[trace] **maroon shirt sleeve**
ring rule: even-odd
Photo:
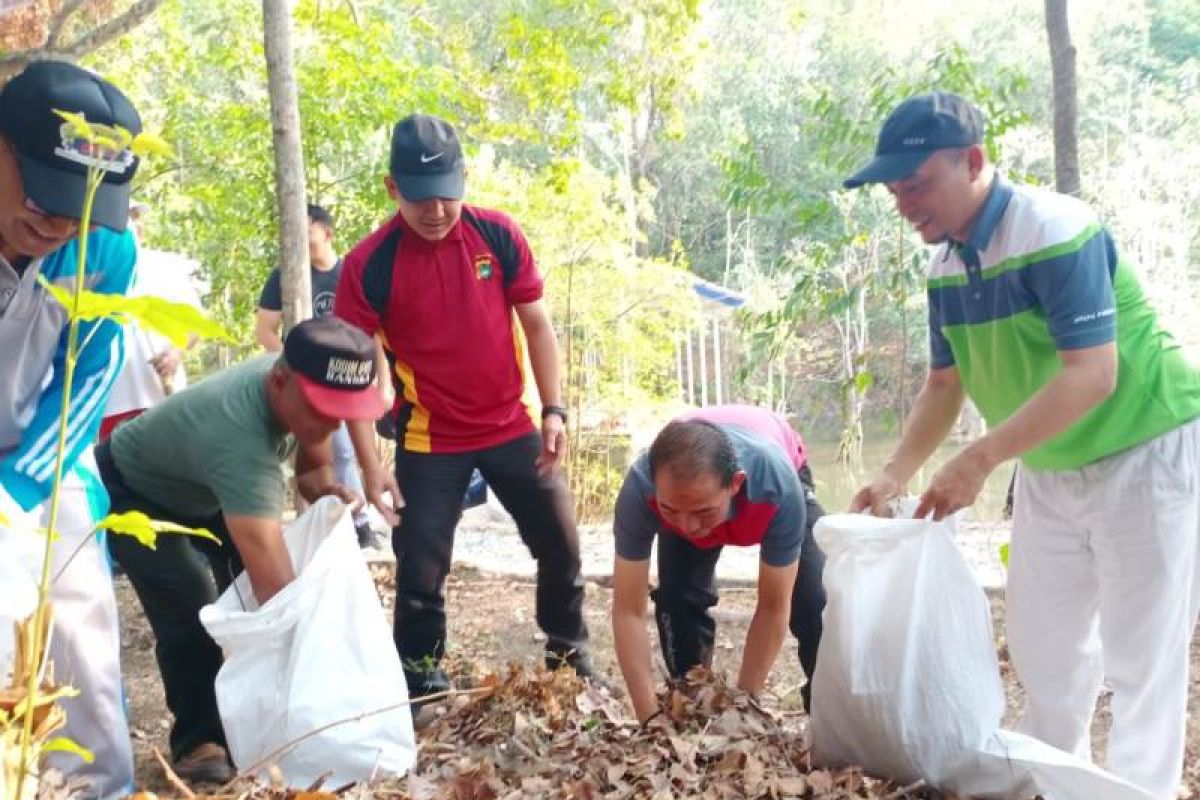
[[[356,247],[345,257],[341,274],[335,295],[334,312],[336,316],[361,329],[369,335],[374,335],[381,325],[380,316],[368,301],[365,294],[363,276],[367,252],[362,243]]]
[[[518,225],[510,220],[509,225],[513,244],[516,250],[518,268],[514,278],[505,290],[506,299],[513,305],[532,303],[543,298],[544,283],[535,262],[526,238]]]

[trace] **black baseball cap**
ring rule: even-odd
[[[854,188],[870,183],[888,183],[909,177],[937,150],[966,147],[982,143],[984,124],[982,115],[978,108],[960,96],[945,92],[932,92],[907,99],[894,109],[885,121],[879,135],[874,158],[843,183],[845,188]]]
[[[413,114],[399,121],[393,129],[390,156],[389,171],[401,195],[410,202],[419,202],[435,198],[458,200],[464,196],[464,159],[455,129],[448,123],[436,117],[420,114]]]
[[[135,136],[142,131],[141,119],[131,102],[119,89],[92,72],[62,61],[40,61],[32,63],[0,89],[0,132],[13,146],[26,196],[48,214],[79,220],[83,213],[88,167],[98,163],[92,144],[73,134],[71,125],[54,110],[81,114],[99,135],[108,135],[115,125]],[[140,160],[128,149],[106,156],[106,167],[93,204],[92,222],[119,232],[126,228],[133,179]]]
[[[289,331],[284,342],[283,357],[296,378],[307,401],[318,411],[329,418],[341,420],[377,420],[387,409],[387,402],[375,385],[375,341],[360,329],[336,317],[328,316],[306,320],[298,324]]]

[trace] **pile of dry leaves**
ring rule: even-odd
[[[494,691],[483,698],[461,698],[424,731],[418,766],[407,782],[413,798],[452,798],[456,800],[533,797],[578,799],[625,798],[724,800],[731,798],[911,798],[926,796],[868,778],[855,769],[833,771],[812,769],[800,730],[788,727],[745,693],[727,687],[722,679],[698,669],[663,698],[665,713],[642,728],[626,720],[621,706],[602,689],[585,685],[569,671],[549,672],[512,667],[505,679],[491,678]]]
[[[872,800],[913,800],[938,796],[922,787],[901,787],[863,776],[858,769],[832,770],[812,769],[801,730],[760,707],[750,696],[731,688],[711,673],[699,669],[663,697],[665,712],[643,728],[626,720],[620,704],[603,689],[582,683],[570,670],[552,672],[513,665],[506,676],[487,676],[473,693],[453,695],[434,708],[434,717],[421,731],[417,766],[403,779],[380,780],[330,791],[297,792],[246,781],[200,800],[424,800],[506,800],[520,798],[560,798],[564,800],[619,798],[724,800],[731,798],[860,798]]]

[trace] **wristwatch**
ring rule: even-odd
[[[546,405],[542,407],[541,416],[543,420],[551,414],[558,415],[564,424],[567,422],[568,412],[565,407],[553,405]]]

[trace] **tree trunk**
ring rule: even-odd
[[[276,190],[280,219],[280,258],[283,322],[285,332],[297,323],[311,317],[311,283],[308,247],[305,167],[303,161],[297,91],[294,73],[291,39],[291,14],[288,0],[263,0],[264,41],[267,66],[275,161]]]
[[[1045,15],[1053,78],[1055,172],[1056,188],[1060,193],[1078,196],[1081,187],[1078,157],[1076,51],[1071,40],[1067,12],[1067,0],[1045,0]]]

